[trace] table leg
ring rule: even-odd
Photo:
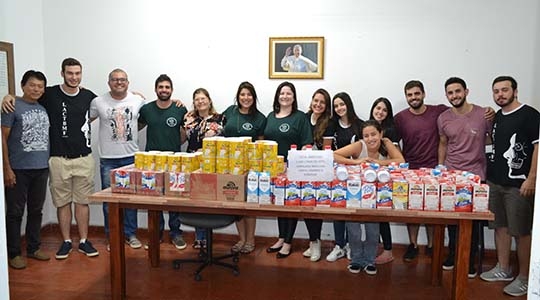
[[[159,227],[160,211],[152,210],[148,210],[148,222],[149,244],[148,254],[150,261],[151,267],[159,267],[160,259],[160,236],[159,238],[160,232]]]
[[[456,253],[455,266],[453,276],[453,280],[452,299],[456,300],[459,299],[466,299],[466,291],[468,276],[468,271],[470,256],[470,249],[472,230],[472,220],[463,220],[459,220],[457,239],[456,237]]]
[[[431,273],[431,284],[435,286],[441,285],[442,281],[442,259],[444,244],[444,234],[445,224],[434,224],[433,248],[432,258]]]
[[[113,300],[118,300],[125,299],[126,293],[125,259],[124,237],[123,224],[123,209],[121,209],[119,203],[112,202],[108,204],[109,212],[109,229],[110,257],[111,279],[111,292]]]

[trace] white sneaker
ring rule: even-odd
[[[321,245],[320,240],[317,240],[313,242],[310,242],[310,247],[311,253],[310,260],[313,262],[320,260],[321,254]]]
[[[352,260],[351,255],[351,250],[348,242],[344,247],[343,250],[345,251],[347,259],[350,261]]]
[[[310,247],[306,250],[303,252],[303,256],[306,257],[311,257],[311,241],[310,243]]]
[[[334,249],[330,252],[326,258],[327,261],[332,262],[336,261],[336,260],[345,256],[345,252],[339,245],[335,245]]]

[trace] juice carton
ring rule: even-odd
[[[488,212],[489,210],[488,206],[489,202],[489,185],[485,184],[481,184],[477,185],[473,185],[473,212]]]
[[[377,192],[376,184],[374,183],[367,183],[367,182],[362,184],[361,194],[362,196],[361,204],[361,208],[368,209],[375,209],[376,207]]]
[[[426,181],[424,184],[424,205],[423,209],[427,211],[439,211],[440,207],[440,188],[439,183],[435,180],[429,180],[431,181]]]
[[[393,208],[403,210],[408,209],[408,203],[409,185],[407,181],[403,180],[394,180],[392,183],[392,196]]]
[[[420,181],[410,181],[409,184],[408,210],[421,210],[423,209],[424,195],[424,184]]]
[[[441,183],[440,187],[441,191],[441,211],[455,211],[456,188],[456,187],[455,183],[449,181],[445,183]]]
[[[286,193],[286,184],[287,180],[285,175],[278,175],[274,180],[274,202],[272,202],[276,205],[284,205]]]
[[[314,187],[313,182],[307,181],[302,181],[301,184],[301,205],[304,206],[316,206],[316,195]]]
[[[393,209],[392,192],[393,186],[392,182],[387,182],[383,183],[379,182],[377,184],[377,198],[376,205],[377,209]]]
[[[261,172],[260,174],[259,172],[258,183],[258,190],[259,194],[258,196],[259,204],[270,204],[272,203],[271,196],[271,177],[269,172]]]
[[[323,207],[329,207],[331,202],[331,183],[329,182],[321,181],[319,182],[314,182],[314,187],[315,187],[317,203],[316,206]]]
[[[298,206],[300,205],[301,197],[301,189],[300,182],[298,181],[291,181],[287,179],[286,184],[285,205],[288,206]]]
[[[361,192],[361,181],[359,176],[358,175],[356,176],[349,176],[349,177],[346,182],[347,186],[346,207],[356,208],[360,208],[361,206],[362,193]]]
[[[471,212],[472,210],[472,187],[470,184],[464,183],[457,183],[456,186],[456,194],[455,211],[462,212]]]
[[[246,195],[246,202],[251,203],[258,203],[259,201],[259,176],[258,172],[251,171],[247,174]]]
[[[330,207],[346,207],[346,195],[347,191],[346,182],[335,179],[331,184],[331,198]]]

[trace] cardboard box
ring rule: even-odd
[[[474,185],[473,190],[473,212],[489,212],[489,185],[485,184],[480,184],[478,185]]]
[[[194,200],[221,201],[246,201],[246,175],[217,174],[213,173],[210,174],[195,172],[190,174],[190,198]]]
[[[110,171],[110,185],[112,193],[118,193],[135,194],[136,190],[137,174],[136,176],[137,169],[134,168],[132,164],[128,166],[126,166],[114,169]]]
[[[153,195],[158,196],[163,195],[164,191],[164,173],[156,171],[138,171],[134,174],[136,174],[136,194],[147,195]]]
[[[164,172],[164,179],[165,183],[164,191],[165,195],[169,196],[188,197],[190,196],[190,173],[178,172]]]

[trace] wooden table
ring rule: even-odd
[[[148,211],[149,249],[149,259],[152,267],[158,267],[160,258],[159,245],[159,211],[174,211],[252,216],[286,217],[352,221],[377,222],[390,222],[424,224],[434,224],[434,232],[433,253],[431,271],[431,285],[440,285],[442,280],[442,267],[444,240],[444,230],[446,225],[458,225],[458,237],[456,241],[456,255],[452,286],[452,299],[466,299],[466,293],[472,226],[472,220],[493,220],[493,213],[467,213],[400,210],[380,210],[287,206],[263,205],[241,202],[193,201],[187,198],[111,193],[110,188],[91,195],[90,199],[94,202],[109,202],[110,261],[111,267],[111,286],[112,300],[125,299],[126,293],[125,257],[123,223],[123,208],[145,209]]]

